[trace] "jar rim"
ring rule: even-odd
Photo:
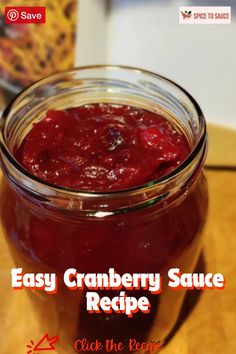
[[[20,172],[26,180],[32,181],[55,192],[62,193],[67,196],[86,197],[108,197],[124,195],[142,190],[144,192],[157,186],[165,185],[174,179],[180,174],[184,172],[187,168],[196,158],[204,145],[206,138],[206,123],[204,115],[200,107],[194,98],[180,85],[164,76],[142,68],[122,65],[110,65],[101,64],[97,65],[92,65],[75,67],[71,70],[61,72],[45,77],[29,86],[23,90],[9,103],[4,111],[0,120],[0,149],[10,164]],[[28,93],[46,83],[52,79],[63,79],[66,75],[80,72],[81,71],[91,69],[118,70],[127,70],[161,80],[180,90],[190,101],[193,105],[197,113],[199,122],[199,136],[197,142],[185,160],[171,172],[159,178],[146,183],[125,189],[103,192],[91,191],[74,189],[55,185],[43,180],[32,174],[21,165],[10,151],[5,140],[4,133],[4,129],[8,114],[14,105],[15,105]]]

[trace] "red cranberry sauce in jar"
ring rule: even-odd
[[[150,111],[129,106],[106,104],[93,104],[69,109],[63,111],[49,110],[45,118],[34,125],[16,154],[18,161],[32,174],[52,184],[79,190],[108,191],[125,189],[149,182],[167,174],[183,162],[189,153],[189,146],[185,135],[173,127],[166,118]]]
[[[20,197],[6,182],[1,198],[3,222],[18,266],[23,267],[25,272],[53,271],[62,279],[64,270],[72,267],[81,272],[107,273],[109,268],[113,268],[120,273],[148,272],[161,273],[169,267],[179,267],[184,271],[193,271],[200,249],[199,234],[205,219],[207,204],[206,184],[201,172],[187,192],[183,192],[172,205],[161,206],[157,203],[148,203],[142,208],[138,208],[131,212],[121,213],[111,213],[104,217],[81,216],[78,211],[78,219],[71,218],[67,209],[63,215],[57,216],[57,212],[48,210],[40,199],[29,204],[26,197]],[[153,181],[171,172],[186,159],[190,152],[190,148],[186,136],[162,115],[146,110],[129,106],[103,103],[86,105],[61,111],[49,110],[44,118],[33,126],[16,152],[15,157],[30,173],[51,184],[81,191],[109,192],[123,190]],[[141,339],[162,340],[167,336],[176,321],[184,295],[183,291],[172,293],[165,284],[161,295],[144,294],[151,302],[151,314],[136,313],[131,319],[119,314],[98,314],[90,315],[85,308],[85,293],[79,294],[63,288],[61,281],[57,294],[50,296],[46,295],[42,307],[44,311],[44,325],[52,323],[51,332],[59,334],[53,324],[57,324],[65,338],[67,333],[70,338],[85,336],[89,338],[116,338],[120,340],[130,337]],[[116,296],[115,291],[109,297]],[[133,291],[129,296],[135,296]]]

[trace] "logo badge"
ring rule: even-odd
[[[231,22],[231,7],[229,6],[186,6],[184,7],[179,7],[179,24],[230,24]]]
[[[45,23],[46,21],[46,8],[43,6],[32,6],[30,7],[6,7],[5,10],[5,23],[8,24],[14,24],[41,23]]]
[[[183,17],[183,19],[189,19],[192,15],[192,11],[181,11],[181,13]]]

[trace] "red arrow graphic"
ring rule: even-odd
[[[50,339],[48,334],[45,334],[42,339],[38,342],[34,348],[34,351],[51,350],[55,350],[55,348],[53,344],[59,341],[59,337],[57,336],[55,336],[51,338]]]
[[[40,341],[36,344],[32,350],[28,351],[28,353],[36,352],[41,351],[55,350],[55,346],[52,344],[54,344],[59,341],[59,337],[57,336],[56,336],[49,338],[49,335],[47,334],[45,334]],[[28,348],[32,348],[33,344],[33,341],[31,341],[31,345],[27,345]]]

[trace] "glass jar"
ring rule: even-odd
[[[17,267],[23,268],[23,273],[56,273],[59,277],[58,293],[49,295],[40,290],[29,293],[35,302],[36,308],[41,315],[44,331],[60,337],[60,347],[67,353],[74,352],[73,343],[76,338],[86,337],[88,340],[113,338],[124,342],[130,338],[164,342],[177,320],[186,290],[173,291],[168,286],[167,271],[171,268],[179,268],[183,272],[193,272],[201,250],[201,235],[207,212],[208,197],[206,181],[203,175],[203,165],[206,155],[207,141],[205,120],[200,108],[193,98],[182,88],[168,79],[150,72],[129,67],[113,66],[80,67],[73,71],[57,74],[42,80],[25,90],[9,105],[1,120],[1,164],[4,175],[1,187],[1,217],[4,231]],[[191,151],[187,159],[168,175],[147,184],[122,191],[103,193],[77,191],[51,185],[30,174],[14,159],[14,153],[34,123],[44,118],[46,111],[50,109],[63,109],[91,103],[116,103],[130,105],[161,113],[186,135]],[[63,282],[64,271],[69,268],[75,268],[81,273],[107,273],[109,268],[114,268],[117,273],[160,273],[163,278],[163,287],[160,295],[152,295],[145,291],[132,292],[132,296],[146,295],[151,303],[151,314],[136,313],[132,318],[118,314],[90,314],[85,310],[86,291],[70,291]],[[112,290],[108,295],[112,297],[117,294]]]

